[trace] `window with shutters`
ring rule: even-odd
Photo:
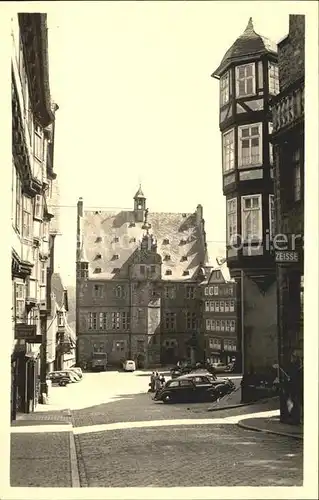
[[[254,95],[256,92],[255,66],[255,63],[248,63],[250,64],[241,65],[236,67],[236,97],[242,97]]]
[[[251,196],[241,196],[242,205],[242,239],[245,241],[262,241],[262,214],[261,199],[261,195],[253,195]]]
[[[238,155],[239,167],[243,168],[248,167],[260,166],[262,163],[262,123],[252,124],[238,127]]]

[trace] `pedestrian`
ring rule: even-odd
[[[158,389],[159,391],[161,387],[161,382],[160,377],[157,371],[155,374],[155,393]]]
[[[164,387],[165,383],[165,378],[163,374],[162,373],[160,377],[161,387]]]
[[[150,378],[150,382],[151,392],[154,392],[155,388],[155,372],[153,371]]]

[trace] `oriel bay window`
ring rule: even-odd
[[[252,124],[238,127],[238,155],[239,167],[245,168],[251,166],[260,166],[262,163],[262,123]]]
[[[226,72],[220,79],[220,107],[221,107],[229,102],[229,72]]]
[[[255,67],[255,63],[250,63],[236,67],[236,97],[243,97],[253,95],[256,93]]]
[[[235,158],[234,152],[235,150],[235,144],[234,129],[233,129],[226,132],[224,133],[222,137],[223,147],[223,172],[226,173],[233,170],[235,167],[235,162],[234,164]]]
[[[241,196],[242,222],[242,237],[243,241],[249,242],[258,241],[258,242],[262,240],[262,214],[261,199],[261,195],[253,195],[249,196]]]
[[[227,200],[226,209],[227,238],[227,244],[230,245],[234,244],[236,242],[237,228],[237,199],[235,198],[231,198],[233,199]]]

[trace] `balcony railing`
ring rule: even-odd
[[[303,84],[296,88],[292,89],[283,95],[279,94],[272,107],[273,121],[273,133],[279,132],[281,130],[287,127],[292,125],[304,117],[304,88]]]

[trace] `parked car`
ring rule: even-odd
[[[224,393],[233,390],[228,382],[221,380],[217,381],[212,377],[205,375],[196,375],[189,374],[169,381],[165,384],[164,388],[158,391],[154,396],[154,400],[159,401],[163,401],[163,403],[194,402],[214,401],[220,397],[221,397],[221,388]]]
[[[217,377],[216,376],[206,372],[195,372],[179,377],[179,379],[189,379],[194,380],[195,383],[205,383],[209,382],[217,391],[217,397],[221,397],[231,392],[235,389],[235,384],[229,378],[225,378]]]
[[[134,372],[136,370],[136,366],[135,361],[131,360],[125,360],[123,363],[123,370],[129,372]]]
[[[80,378],[81,380],[83,377],[83,373],[81,368],[79,367],[72,367],[67,370],[70,370],[76,373]]]
[[[82,377],[76,372],[70,368],[69,368],[64,371],[66,371],[71,374],[72,380],[73,378],[72,382],[77,382],[81,381]]]
[[[48,380],[50,380],[53,386],[57,385],[61,386],[65,386],[68,384],[73,382],[72,378],[72,374],[69,373],[65,371],[53,371],[55,372],[50,372],[47,377]]]
[[[229,366],[224,363],[220,362],[216,363],[212,363],[212,366],[215,372],[218,373],[224,373],[228,371],[229,371],[228,367]]]

